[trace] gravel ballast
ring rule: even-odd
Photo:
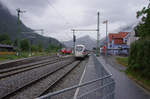
[[[71,87],[75,85],[78,85],[81,79],[82,74],[88,61],[88,58],[83,61],[75,68],[66,76],[60,81],[52,88],[50,89],[48,93],[57,91],[61,90],[65,88]],[[53,96],[52,99],[73,99],[74,95],[76,91],[76,89],[70,91],[57,95],[58,96]]]
[[[12,92],[17,89],[20,88],[30,82],[36,79],[37,79],[43,75],[45,75],[58,69],[59,68],[61,68],[64,64],[68,64],[68,63],[73,61],[75,59],[69,59],[67,60],[61,61],[57,63],[48,65],[43,67],[38,68],[31,70],[21,73],[19,73],[19,74],[8,77],[5,79],[0,80],[0,98],[1,98],[11,92]]]

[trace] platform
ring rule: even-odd
[[[89,58],[89,60],[87,64],[80,80],[80,83],[79,84],[94,80],[95,79],[101,78],[106,75],[110,75],[109,74],[105,68],[102,67],[104,66],[100,63],[95,55],[91,55]],[[112,81],[112,78],[111,80],[109,79],[108,81],[108,79],[102,82],[103,81],[100,81],[96,82],[86,86],[79,88],[77,88],[74,96],[74,99],[101,99],[102,97],[102,93],[104,97],[105,95],[106,97],[107,93],[109,93],[108,90],[106,90],[102,92],[102,89],[100,89],[97,88],[99,88],[104,84]],[[96,91],[94,92],[91,91],[96,89],[99,89]],[[108,99],[112,99],[114,98],[110,98]],[[112,88],[111,86],[110,90]]]

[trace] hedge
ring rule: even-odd
[[[131,44],[129,54],[128,64],[129,64],[128,70],[132,71],[139,72],[141,76],[146,77],[150,77],[150,40],[139,40]]]

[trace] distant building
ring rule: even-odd
[[[128,54],[128,48],[129,48],[127,44],[128,39],[129,35],[129,32],[121,32],[117,33],[109,33],[108,38],[108,53],[111,54],[115,55],[120,54]]]
[[[16,54],[13,46],[2,44],[0,44],[0,55],[12,54]]]
[[[129,47],[131,43],[139,39],[139,37],[135,37],[135,31],[133,31],[129,33],[129,36],[127,40],[127,44]]]

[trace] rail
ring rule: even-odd
[[[74,89],[80,88],[81,89],[81,93],[81,94],[76,95],[78,96],[73,97],[73,99],[114,99],[115,97],[115,91],[114,93],[115,87],[115,82],[110,71],[104,66],[100,63],[96,57],[97,56],[92,55],[94,62],[96,67],[95,67],[97,71],[98,76],[99,74],[98,78],[93,80],[82,83],[78,85],[75,85],[71,87],[63,89],[62,90],[50,93],[47,94],[36,98],[37,99],[51,99],[57,97],[61,96],[63,93],[65,96],[65,92],[69,92]],[[94,85],[95,86],[96,84],[96,87],[92,88],[93,89],[89,88]],[[87,88],[91,89],[88,91]],[[82,90],[82,87],[84,89]],[[63,98],[66,99],[66,97]],[[59,99],[59,98],[55,98],[57,99]],[[89,86],[90,84],[91,86]],[[84,91],[83,93],[82,91],[83,91]],[[61,98],[62,99],[62,96]]]
[[[65,92],[78,88],[91,84],[95,82],[103,80],[107,78],[109,78],[113,75],[111,74],[106,76],[105,76],[101,78],[96,79],[88,82],[83,83],[79,85],[71,86],[73,87],[66,88],[62,90],[47,94],[48,95],[44,95],[40,97],[36,98],[37,99],[51,99],[51,97]],[[116,83],[113,81],[111,82],[110,82],[106,84],[105,84],[99,88],[100,89],[102,89],[110,85],[114,85]],[[90,93],[95,92],[93,91],[99,90],[97,89],[94,90],[83,95],[77,98],[78,99],[82,99],[80,98],[84,97]],[[113,91],[110,93],[109,93],[108,97],[109,96],[114,93]],[[106,99],[104,98],[108,96],[106,96],[103,98],[101,99]],[[114,96],[110,96],[112,97]],[[114,98],[110,98],[112,99]]]

